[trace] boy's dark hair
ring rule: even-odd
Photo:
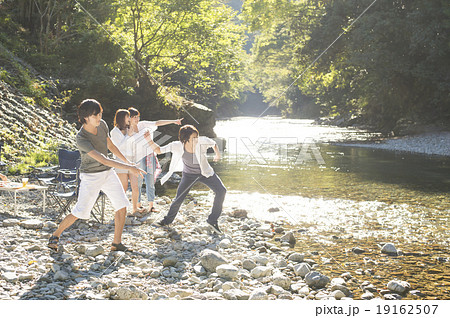
[[[116,111],[114,119],[114,126],[120,128],[118,129],[123,130],[128,127],[127,126],[125,122],[125,120],[126,116],[130,116],[130,112],[128,110],[124,109],[120,109]]]
[[[79,122],[84,125],[86,122],[85,118],[86,118],[92,115],[97,115],[101,112],[103,112],[103,110],[101,104],[97,101],[93,99],[84,99],[78,107],[77,111],[78,115]]]
[[[129,114],[130,112],[130,117],[140,116],[140,112],[135,108],[134,107],[130,107],[129,109],[128,107]]]
[[[196,133],[198,137],[199,135],[199,133],[197,129],[192,125],[185,125],[180,128],[178,138],[179,136],[179,141],[180,141],[184,144],[189,141],[190,136],[194,133]]]

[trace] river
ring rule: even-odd
[[[311,120],[287,119],[276,117],[237,117],[217,121],[215,129],[217,136],[226,139],[227,146],[221,161],[212,165],[228,189],[224,207],[225,212],[238,208],[247,210],[251,216],[262,221],[288,223],[307,245],[297,244],[297,250],[320,250],[319,255],[333,259],[336,264],[329,272],[356,271],[364,276],[364,269],[376,268],[377,274],[371,279],[378,279],[378,284],[385,284],[386,276],[407,280],[420,289],[432,300],[435,294],[441,298],[450,298],[449,251],[450,199],[450,158],[335,145],[337,142],[370,140],[379,136],[362,130],[315,125]],[[384,257],[380,253],[380,246],[389,241],[406,254],[401,258]],[[192,194],[212,196],[203,185],[196,185]],[[348,251],[357,245],[367,251],[363,258]],[[378,264],[371,266],[370,260]]]

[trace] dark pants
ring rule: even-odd
[[[175,199],[173,200],[168,213],[164,218],[163,222],[167,224],[172,223],[176,216],[182,203],[192,187],[193,187],[195,183],[200,182],[204,184],[214,191],[215,195],[213,204],[212,211],[207,220],[208,222],[212,224],[216,223],[222,211],[223,202],[225,198],[226,189],[221,180],[214,172],[213,176],[207,178],[200,174],[189,174],[183,172],[181,181],[177,189],[177,193]]]

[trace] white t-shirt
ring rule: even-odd
[[[128,134],[123,134],[118,127],[114,127],[110,132],[111,140],[116,146],[123,155],[128,159],[129,159],[130,155],[129,150],[127,146],[127,142],[130,137]],[[113,157],[116,158],[116,156]]]
[[[169,170],[167,174],[161,178],[161,184],[164,184],[170,177],[174,172],[179,171],[183,171],[183,162],[182,157],[185,150],[183,144],[179,141],[173,141],[167,145],[160,147],[161,154],[162,153],[172,152],[172,156],[171,161],[169,166]],[[194,154],[200,166],[201,175],[208,177],[214,175],[214,171],[208,162],[206,154],[208,148],[212,148],[216,145],[215,141],[207,137],[203,136],[198,136],[198,142],[194,149]]]
[[[149,131],[153,140],[153,132],[157,130],[156,121],[140,121],[138,124],[138,133],[135,134],[128,138],[126,143],[127,147],[127,151],[130,155],[131,160],[134,162],[139,162],[143,158],[153,153],[153,151],[144,136],[145,132]]]

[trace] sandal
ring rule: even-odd
[[[59,250],[58,249],[59,237],[52,235],[49,239],[48,245],[47,246],[51,249],[55,251]]]
[[[138,207],[136,211],[133,213],[139,212],[137,213],[142,213],[146,211],[146,208],[142,206]]]
[[[111,251],[132,251],[130,250],[125,246],[121,243],[112,243],[112,246]]]
[[[159,213],[159,210],[155,209],[155,208],[153,205],[152,208],[148,211],[151,213]]]

